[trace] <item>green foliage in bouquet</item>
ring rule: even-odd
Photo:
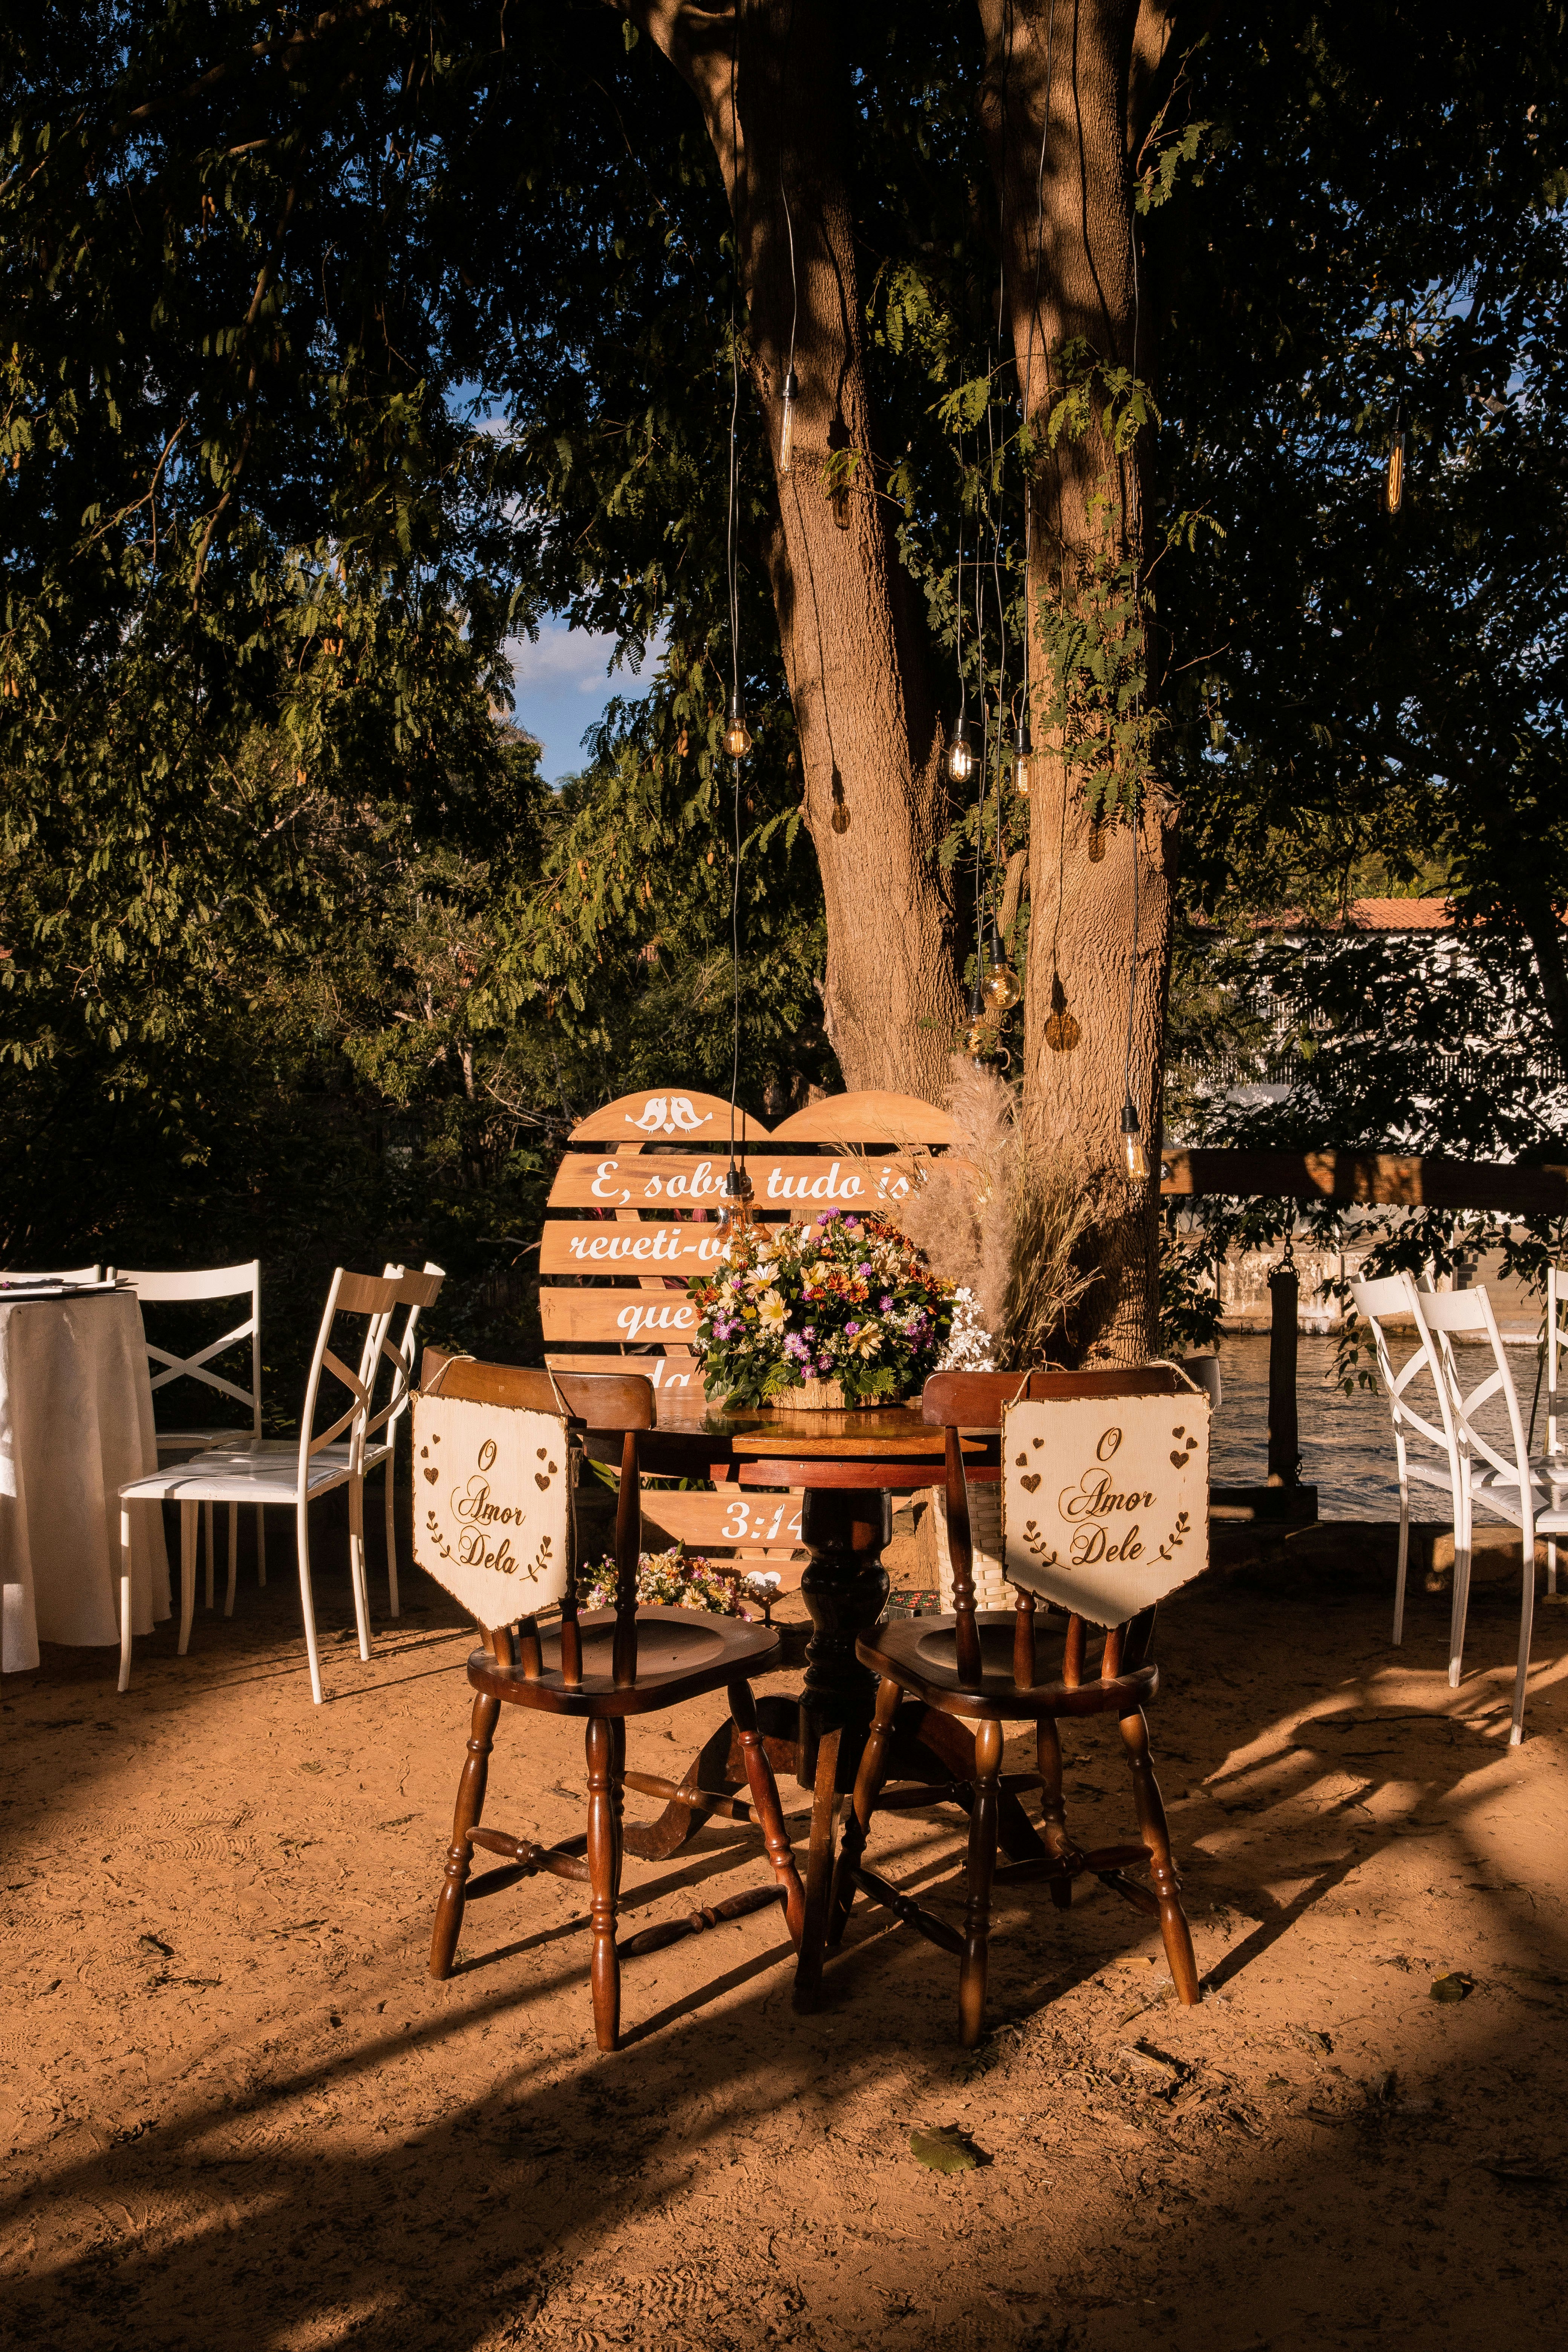
[[[684,1555],[678,1544],[661,1554],[640,1554],[637,1594],[639,1606],[683,1607],[731,1616],[738,1616],[742,1600],[762,1601],[765,1588],[724,1564],[700,1555]],[[580,1605],[587,1611],[614,1608],[616,1595],[616,1563],[608,1555],[595,1568],[584,1567]]]
[[[888,1403],[915,1391],[937,1364],[952,1325],[953,1288],[901,1234],[879,1217],[828,1210],[810,1224],[753,1228],[737,1236],[720,1272],[693,1278],[688,1292],[701,1312],[694,1346],[707,1388],[735,1406],[775,1402],[807,1381],[837,1381],[851,1407]]]

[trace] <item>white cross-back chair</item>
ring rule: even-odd
[[[285,1452],[257,1445],[239,1452],[214,1449],[121,1486],[121,1660],[119,1688],[128,1687],[131,1660],[130,1503],[178,1500],[182,1522],[182,1612],[179,1653],[188,1650],[194,1612],[196,1507],[207,1502],[294,1507],[301,1605],[313,1699],[320,1705],[322,1696],[310,1560],[308,1506],[313,1498],[342,1485],[349,1486],[351,1570],[361,1658],[370,1657],[363,1572],[363,1484],[366,1429],[373,1403],[367,1378],[351,1369],[331,1349],[332,1326],[338,1314],[366,1318],[369,1326],[360,1360],[377,1364],[387,1324],[398,1301],[398,1283],[335,1269],[310,1370],[296,1446]],[[349,1394],[349,1405],[318,1435],[311,1434],[323,1371],[330,1373]]]
[[[133,1289],[142,1305],[249,1299],[249,1316],[189,1357],[177,1356],[152,1340],[147,1342],[153,1394],[185,1379],[247,1409],[250,1424],[161,1428],[156,1433],[158,1454],[191,1453],[254,1443],[261,1438],[261,1346],[259,1333],[259,1260],[184,1272],[110,1268],[117,1281]],[[248,1390],[210,1368],[216,1360],[250,1340],[250,1384]],[[205,1547],[205,1606],[213,1607],[215,1566],[214,1505],[209,1501],[203,1509]],[[228,1515],[228,1584],[226,1614],[232,1614],[237,1574],[238,1507],[231,1503]],[[256,1512],[258,1583],[266,1583],[265,1517],[260,1507]]]
[[[406,1414],[415,1381],[415,1338],[421,1310],[435,1304],[445,1278],[445,1268],[427,1261],[421,1273],[388,1263],[383,1276],[393,1284],[397,1304],[407,1310],[395,1343],[390,1327],[392,1317],[368,1328],[358,1376],[374,1398],[383,1360],[391,1365],[391,1383],[386,1402],[367,1419],[361,1475],[384,1465],[384,1525],[390,1616],[401,1614],[395,1522],[396,1432]],[[266,1453],[291,1452],[293,1440],[268,1440],[258,1449]],[[330,1455],[347,1455],[348,1441],[339,1441],[327,1449]]]
[[[1521,1530],[1522,1603],[1510,1744],[1521,1742],[1534,1601],[1534,1549],[1537,1533],[1568,1532],[1568,1512],[1553,1507],[1556,1498],[1550,1471],[1530,1459],[1526,1432],[1506,1352],[1486,1287],[1458,1292],[1420,1294],[1421,1311],[1436,1341],[1457,1438],[1459,1477],[1456,1486],[1455,1559],[1448,1682],[1457,1688],[1460,1678],[1469,1591],[1474,1507],[1479,1507]],[[1477,1414],[1489,1400],[1500,1396],[1507,1411],[1507,1451],[1477,1428]],[[1481,1344],[1480,1378],[1467,1390],[1454,1341],[1463,1337]]]
[[[1371,1330],[1379,1370],[1391,1410],[1400,1496],[1398,1556],[1392,1641],[1396,1647],[1402,1643],[1408,1555],[1411,1485],[1432,1488],[1448,1496],[1458,1532],[1459,1477],[1458,1444],[1447,1383],[1435,1343],[1423,1316],[1424,1300],[1408,1271],[1349,1286],[1356,1310]],[[1413,1325],[1414,1342],[1404,1364],[1395,1369],[1395,1351],[1387,1325],[1395,1318]],[[1411,1393],[1425,1380],[1430,1382],[1440,1419],[1436,1423],[1415,1409]]]

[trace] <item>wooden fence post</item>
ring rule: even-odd
[[[1268,1463],[1268,1483],[1270,1487],[1296,1487],[1300,1483],[1300,1454],[1297,1392],[1299,1278],[1289,1233],[1284,1261],[1268,1277],[1271,1301]]]

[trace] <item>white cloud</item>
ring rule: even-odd
[[[641,676],[647,687],[664,652],[666,640],[662,632],[651,643],[638,669],[626,663],[617,671],[611,671],[616,641],[611,635],[573,628],[563,621],[547,617],[542,623],[538,639],[508,638],[505,647],[517,687],[542,686],[555,688],[565,687],[584,692],[602,687],[605,693],[631,691],[632,681]]]
[[[504,651],[513,668],[515,713],[519,723],[539,737],[543,746],[545,772],[561,772],[580,763],[582,737],[601,717],[613,694],[629,698],[648,689],[665,647],[663,633],[649,646],[639,670],[611,668],[616,641],[609,635],[572,628],[563,618],[545,616],[537,641],[523,637],[508,639]]]

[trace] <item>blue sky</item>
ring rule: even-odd
[[[606,703],[614,694],[631,699],[647,691],[663,648],[651,646],[639,675],[627,668],[609,672],[615,639],[572,628],[561,618],[544,616],[537,641],[521,638],[508,640],[507,652],[514,669],[513,711],[518,723],[542,741],[542,772],[553,783],[586,764],[581,737],[600,719]]]

